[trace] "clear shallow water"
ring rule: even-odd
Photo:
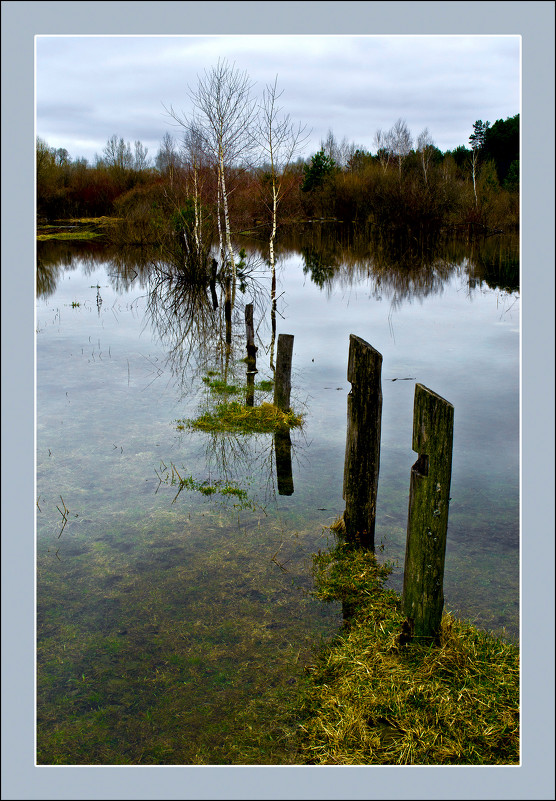
[[[454,454],[445,582],[446,607],[482,627],[517,637],[519,622],[519,292],[490,286],[464,258],[408,279],[371,269],[365,260],[350,264],[349,253],[320,288],[303,268],[308,261],[290,250],[279,266],[278,332],[294,334],[292,406],[306,415],[302,431],[292,431],[293,495],[281,496],[277,491],[275,459],[271,436],[218,436],[178,429],[177,420],[195,416],[208,398],[202,376],[223,366],[215,316],[197,314],[191,328],[186,308],[171,302],[172,294],[143,273],[84,255],[46,269],[48,289],[37,300],[37,609],[40,761],[49,762],[66,741],[70,763],[222,761],[231,723],[272,688],[287,690],[319,637],[333,635],[341,621],[340,608],[320,604],[310,596],[310,554],[333,543],[326,529],[342,511],[349,333],[357,334],[383,353],[383,421],[376,541],[384,544],[384,557],[399,561],[391,585],[401,589],[410,469],[417,456],[410,450],[414,385],[419,380],[455,406]],[[255,295],[251,286],[239,300],[230,373],[243,377],[244,335],[242,303],[254,301],[258,336],[258,380],[272,375],[268,367],[269,327],[263,271]],[[238,504],[238,497],[179,489],[171,480],[173,468],[197,482],[230,482],[247,491],[248,503]],[[180,724],[172,736],[166,734],[169,718]],[[257,392],[256,403],[269,398]]]

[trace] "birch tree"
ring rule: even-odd
[[[489,122],[483,123],[482,120],[477,120],[473,126],[473,134],[470,135],[469,140],[472,150],[471,158],[472,178],[476,210],[478,207],[477,186],[476,188],[479,160],[481,151],[484,146],[486,134],[490,124]]]
[[[411,151],[412,147],[412,137],[406,122],[400,118],[397,121],[389,132],[392,154],[398,163],[399,176],[400,181],[403,162],[407,157]]]
[[[269,165],[270,185],[270,197],[265,198],[265,204],[269,212],[271,223],[269,239],[269,264],[271,271],[271,305],[272,339],[270,354],[270,367],[274,368],[273,360],[276,323],[276,292],[275,241],[278,224],[278,207],[286,192],[286,178],[307,139],[304,126],[294,124],[288,115],[284,115],[282,108],[277,105],[282,92],[277,92],[277,77],[273,84],[268,84],[263,92],[262,101],[260,105],[257,129],[257,137],[264,163]]]
[[[226,343],[231,344],[231,313],[235,292],[237,267],[233,248],[229,206],[230,189],[228,183],[228,174],[231,167],[239,165],[245,161],[253,145],[252,125],[256,110],[254,101],[251,96],[252,84],[246,72],[241,72],[225,59],[218,61],[217,65],[198,77],[198,86],[194,89],[188,89],[193,108],[192,120],[175,112],[171,106],[169,113],[186,130],[192,122],[207,152],[216,166],[217,175],[219,216],[221,211],[223,218],[223,241],[221,252],[225,274]]]
[[[212,155],[217,167],[219,192],[222,208],[226,256],[234,283],[236,275],[236,264],[233,250],[229,206],[228,172],[231,166],[237,165],[244,161],[253,145],[251,126],[255,115],[255,103],[251,96],[252,85],[246,72],[241,72],[233,65],[224,60],[219,60],[216,66],[207,71],[199,78],[197,88],[190,91],[190,97],[194,107],[193,121],[206,150]],[[176,115],[172,110],[172,116],[183,125],[184,120]]]
[[[419,153],[424,174],[425,184],[428,184],[428,171],[434,150],[434,142],[427,128],[426,128],[417,136],[417,152]]]
[[[203,148],[203,136],[194,123],[191,123],[184,133],[183,142],[184,160],[190,167],[192,186],[189,191],[193,199],[194,217],[194,223],[193,234],[197,258],[199,263],[203,263],[206,250],[203,234],[203,206],[202,201],[206,170],[206,160]]]

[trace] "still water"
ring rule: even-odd
[[[390,584],[401,590],[410,470],[417,456],[411,449],[413,393],[417,381],[446,398],[455,408],[452,484],[444,589],[447,609],[483,628],[517,640],[519,629],[519,297],[516,243],[493,238],[482,245],[452,244],[437,253],[406,251],[394,259],[378,245],[326,234],[319,230],[282,242],[278,267],[277,332],[294,335],[292,407],[304,416],[303,428],[291,431],[293,494],[279,494],[272,435],[229,435],[191,431],[182,421],[193,418],[215,400],[204,378],[225,373],[228,382],[245,383],[244,304],[254,303],[259,381],[272,378],[268,271],[254,243],[245,242],[251,272],[237,293],[231,357],[222,346],[220,312],[144,261],[95,247],[41,247],[38,252],[36,331],[37,373],[37,690],[38,762],[76,764],[225,764],[233,761],[235,735],[264,713],[265,699],[288,693],[321,638],[331,637],[341,625],[341,607],[321,604],[311,596],[311,554],[334,543],[328,528],[343,511],[342,489],[348,384],[346,376],[349,334],[361,336],[382,353],[383,416],[376,535],[382,558],[397,562]],[[261,388],[255,392],[255,404],[273,398]],[[176,476],[191,480],[180,492]]]

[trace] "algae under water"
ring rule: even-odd
[[[290,491],[281,495],[278,472],[284,465],[272,433],[236,434],[177,429],[176,420],[196,419],[211,393],[203,376],[220,375],[228,386],[242,386],[245,379],[243,319],[238,310],[231,355],[222,349],[217,319],[201,305],[195,315],[180,314],[156,291],[148,272],[133,264],[119,264],[97,247],[88,257],[82,246],[63,261],[41,259],[37,311],[37,739],[39,764],[230,764],[239,738],[247,737],[250,709],[260,715],[293,687],[319,639],[336,633],[341,622],[341,606],[323,604],[311,596],[311,555],[332,542],[327,527],[343,512],[342,488],[348,384],[346,375],[349,333],[361,335],[383,354],[383,426],[376,537],[389,561],[399,562],[389,582],[397,590],[401,585],[410,469],[416,455],[410,450],[414,380],[424,383],[455,404],[454,458],[445,581],[446,608],[484,628],[517,637],[519,622],[518,291],[490,286],[464,258],[424,281],[374,274],[366,261],[353,265],[346,260],[324,284],[307,273],[300,255],[283,255],[278,278],[284,291],[278,330],[294,334],[292,407],[303,415],[303,427],[289,431]],[[269,310],[257,294],[255,298],[260,389],[269,390]],[[277,745],[268,763],[287,761],[287,748]],[[165,478],[174,467],[184,481],[183,490]]]

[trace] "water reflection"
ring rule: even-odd
[[[313,238],[310,244],[300,244],[299,248],[303,261],[303,270],[318,287],[330,293],[335,286],[349,287],[355,282],[371,279],[375,296],[384,294],[396,299],[397,304],[404,299],[421,298],[440,292],[456,270],[467,275],[470,288],[479,287],[484,280],[490,287],[511,291],[519,289],[519,263],[516,240],[510,237],[485,239],[481,242],[463,243],[459,240],[447,240],[439,238],[385,237],[376,234],[357,238],[346,244],[336,237],[331,238],[329,232]]]
[[[276,464],[278,494],[288,496],[293,494],[294,490],[294,486],[292,468],[292,443],[289,429],[286,427],[279,427],[274,434],[274,445]]]
[[[237,398],[257,405],[270,398],[259,387],[267,372],[272,308],[271,277],[260,268],[264,246],[246,239],[244,245],[254,271],[237,287],[231,344],[227,345],[222,287],[215,281],[216,305],[209,286],[191,286],[146,250],[115,251],[107,247],[40,243],[37,276],[38,307],[47,322],[78,282],[63,283],[64,272],[79,270],[95,278],[80,281],[87,300],[38,335],[38,642],[40,737],[44,761],[61,733],[82,749],[82,760],[104,762],[128,747],[121,760],[138,761],[145,742],[157,742],[151,760],[181,764],[197,759],[205,745],[230,739],[216,728],[223,716],[237,730],[238,712],[274,682],[290,682],[290,660],[300,666],[319,632],[336,633],[341,617],[307,600],[309,554],[327,546],[322,526],[331,525],[341,508],[341,481],[345,442],[345,336],[348,326],[380,336],[386,344],[391,371],[384,379],[385,406],[379,491],[380,531],[389,558],[403,562],[409,468],[414,457],[410,445],[412,378],[431,377],[434,386],[456,402],[461,435],[456,459],[446,582],[451,607],[485,628],[518,627],[517,400],[515,323],[500,325],[494,296],[486,287],[517,288],[517,252],[511,241],[444,242],[444,248],[389,246],[359,232],[315,226],[302,233],[285,231],[277,247],[284,262],[289,251],[298,255],[283,268],[285,316],[295,324],[294,405],[307,397],[304,431],[244,435],[176,429],[176,416],[191,416],[219,399],[202,380],[210,370],[240,386]],[[159,465],[192,477],[191,488],[245,489],[252,504],[237,511],[235,495],[180,493],[154,476]],[[385,330],[385,310],[377,295],[399,305],[423,297],[398,323],[403,346],[392,347]],[[244,311],[252,302],[259,373],[249,384]],[[156,383],[144,372],[165,360],[170,370]],[[91,361],[86,342],[97,343],[108,358]],[[351,305],[338,289],[364,286]],[[122,302],[118,320],[111,307],[128,291],[130,303]],[[424,328],[431,318],[437,326],[433,342]],[[64,525],[56,505],[70,512]],[[171,738],[177,745],[170,755],[164,749]],[[60,289],[53,305],[47,298]]]
[[[251,306],[254,317],[252,349],[260,346],[260,363],[270,356],[271,377],[274,372],[273,356],[276,331],[276,294],[272,295],[273,277],[265,272],[263,259],[266,243],[244,237],[244,268],[233,288],[234,308],[228,311],[225,304],[226,288],[216,281],[215,269],[208,284],[188,282],[178,268],[157,260],[155,252],[146,248],[114,248],[96,243],[38,242],[37,291],[41,299],[53,294],[64,272],[81,267],[85,274],[92,273],[100,264],[106,265],[109,282],[116,294],[140,287],[145,289],[146,309],[144,325],[153,331],[164,349],[167,367],[184,394],[192,395],[197,391],[201,376],[216,370],[225,381],[238,379],[237,365],[242,364],[241,382],[245,384],[245,404],[250,407],[256,403],[255,378],[257,368],[253,363],[253,351],[247,351],[247,367],[243,367],[246,351],[245,310]],[[511,292],[519,287],[519,262],[516,238],[496,236],[481,240],[474,240],[406,235],[393,238],[373,229],[358,229],[344,225],[312,225],[283,230],[277,242],[278,259],[284,260],[290,253],[301,254],[301,267],[312,283],[328,295],[337,290],[363,285],[371,298],[390,301],[389,326],[393,312],[405,303],[439,294],[454,276],[461,278],[469,294],[480,291],[482,285]],[[267,456],[275,469],[278,494],[293,494],[291,439],[288,430],[277,432]],[[235,461],[243,462],[242,472],[255,467],[247,466],[245,444],[231,438],[220,438],[218,445],[212,443],[210,457],[224,477],[229,475],[229,465]],[[100,317],[102,298],[97,286],[97,309]],[[265,471],[269,477],[275,472],[269,467]]]
[[[361,230],[351,226],[327,224],[304,226],[283,230],[277,242],[277,255],[282,259],[301,253],[304,271],[317,286],[328,291],[338,285],[344,287],[365,279],[373,279],[377,291],[399,297],[422,297],[440,291],[455,269],[460,269],[468,276],[471,289],[484,282],[491,288],[510,292],[519,290],[519,250],[517,237],[500,235],[477,240],[436,236],[387,236],[373,229]],[[146,248],[116,248],[109,245],[47,241],[37,243],[37,294],[43,298],[54,292],[62,270],[75,269],[76,262],[88,264],[91,270],[101,263],[110,261],[114,267],[113,278],[116,291],[128,288],[135,279],[145,287],[153,268],[164,269],[155,252]],[[249,261],[245,276],[239,283],[240,295],[260,283],[261,277],[270,280],[264,271],[264,242],[246,236],[241,239]],[[214,286],[210,290],[213,306],[215,299]]]

